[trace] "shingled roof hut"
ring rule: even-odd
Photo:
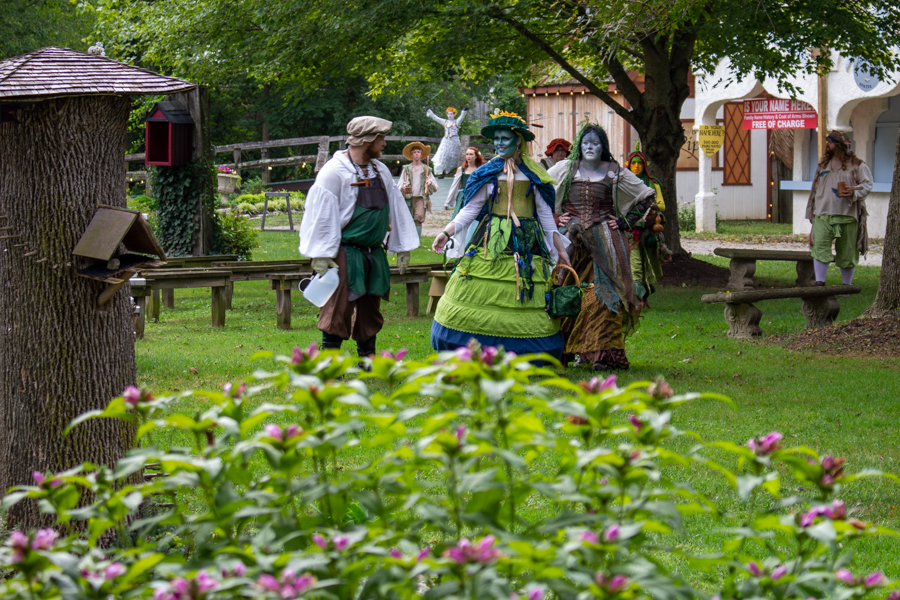
[[[133,443],[133,431],[119,422],[98,419],[81,425],[65,438],[61,432],[74,417],[86,411],[102,407],[135,381],[132,311],[127,285],[102,307],[96,301],[105,285],[76,275],[82,265],[72,252],[100,205],[127,206],[123,178],[130,95],[177,93],[197,87],[192,83],[100,57],[53,46],[0,62],[0,364],[0,489],[31,483],[31,472],[57,472],[86,461],[113,464]],[[22,503],[9,511],[10,527],[35,527],[44,523],[35,503]]]

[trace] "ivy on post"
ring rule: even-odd
[[[171,256],[203,255],[212,252],[218,222],[215,217],[216,199],[216,175],[213,163],[214,155],[211,143],[209,113],[209,91],[205,88],[197,88],[170,96],[170,101],[185,108],[194,124],[191,148],[191,162],[178,166],[156,166],[150,169],[159,203],[159,240],[166,252]]]

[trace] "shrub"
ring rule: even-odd
[[[692,232],[696,231],[696,209],[695,204],[681,204],[678,209],[678,220],[679,230],[685,232]],[[716,228],[718,229],[721,219],[720,213],[716,211]]]
[[[257,195],[263,193],[266,187],[259,176],[254,176],[243,181],[241,187],[241,193]]]
[[[217,213],[218,224],[216,245],[218,254],[236,254],[240,260],[249,260],[252,256],[252,249],[259,247],[258,231],[254,227],[250,220],[237,212]]]
[[[235,198],[232,202],[232,205],[237,205],[243,203],[249,203],[254,204],[263,202],[264,198],[264,193],[256,194],[243,193]]]
[[[883,597],[890,584],[881,573],[852,573],[853,543],[876,535],[897,533],[851,517],[840,498],[844,487],[877,473],[847,474],[843,460],[802,448],[783,448],[777,431],[748,441],[746,446],[704,440],[675,426],[680,405],[705,397],[696,393],[676,396],[664,380],[618,387],[614,376],[575,383],[502,350],[471,347],[417,361],[404,361],[404,351],[364,360],[370,371],[361,372],[357,359],[312,347],[278,359],[282,368],[258,371],[244,384],[159,397],[131,386],[105,408],[81,416],[71,427],[93,418],[121,418],[137,425],[136,446],[115,468],[88,464],[63,473],[34,475],[34,485],[15,487],[3,504],[34,500],[69,533],[58,539],[56,529],[13,533],[0,553],[0,564],[14,570],[0,585],[0,593],[9,598],[106,597],[196,599],[316,597],[352,600],[542,598],[585,599],[773,598],[778,599]],[[734,493],[708,496],[689,483],[694,475],[723,477]],[[177,411],[185,396],[202,397],[205,411],[189,415]],[[715,529],[714,549],[684,536]],[[117,530],[122,547],[104,547],[98,539]],[[148,514],[140,506],[152,497],[167,499]],[[160,470],[158,478],[133,480],[145,468]],[[147,440],[150,433],[173,447],[162,449]],[[691,579],[683,578],[675,564],[689,567]],[[81,493],[93,501],[74,509]]]
[[[304,193],[299,191],[291,191],[289,197],[290,205],[293,210],[298,212],[303,210],[305,206],[305,201],[306,197]]]
[[[247,202],[240,202],[235,208],[239,213],[244,214],[252,214],[256,212],[256,209],[254,204]]]
[[[158,201],[152,197],[144,195],[139,195],[135,196],[131,196],[127,198],[127,207],[132,210],[137,210],[141,212],[152,212],[158,210]]]
[[[286,212],[287,208],[287,199],[283,198],[275,197],[269,199],[268,204],[268,212]]]

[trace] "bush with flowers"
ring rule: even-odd
[[[3,598],[145,598],[183,600],[242,598],[435,599],[621,599],[864,598],[899,599],[893,583],[881,573],[854,572],[847,549],[851,541],[892,532],[852,517],[841,499],[842,489],[862,478],[889,474],[845,472],[843,461],[805,448],[785,448],[777,431],[740,445],[705,441],[674,426],[679,405],[700,399],[728,400],[713,394],[676,394],[664,380],[618,387],[615,376],[576,383],[500,349],[471,347],[419,361],[386,352],[358,366],[358,359],[311,347],[280,358],[282,369],[256,372],[246,383],[158,398],[131,387],[104,410],[81,416],[71,427],[93,418],[122,418],[137,425],[137,446],[112,469],[88,464],[63,473],[34,474],[34,485],[12,490],[3,503],[35,502],[56,521],[53,528],[12,533],[0,553],[0,564],[13,571],[0,585]],[[742,516],[725,517],[720,498],[706,497],[685,479],[696,469],[725,477],[746,509]],[[721,523],[728,538],[720,548],[677,542],[690,532],[695,516]],[[148,442],[148,433],[181,432],[192,444],[163,450]],[[207,410],[191,415],[175,412],[172,405],[187,394],[205,397]],[[675,564],[710,573],[701,586],[677,571]],[[788,497],[780,494],[784,478],[802,481],[804,493]],[[134,484],[135,473],[158,468],[161,475]]]

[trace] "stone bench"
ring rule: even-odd
[[[732,293],[724,292],[702,295],[701,300],[705,304],[725,303],[724,315],[729,327],[727,334],[730,337],[741,338],[756,337],[762,334],[759,324],[763,312],[752,303],[771,299],[802,298],[802,312],[806,320],[806,330],[832,324],[838,315],[840,308],[836,296],[840,295],[860,293],[862,288],[857,285],[840,285],[838,286],[818,286],[749,291]]]
[[[812,287],[815,282],[812,257],[809,251],[803,250],[779,250],[716,248],[713,254],[730,259],[730,276],[726,289],[733,292],[754,290],[754,277],[757,260],[788,261],[796,262],[796,268],[797,278],[795,283],[796,287]]]

